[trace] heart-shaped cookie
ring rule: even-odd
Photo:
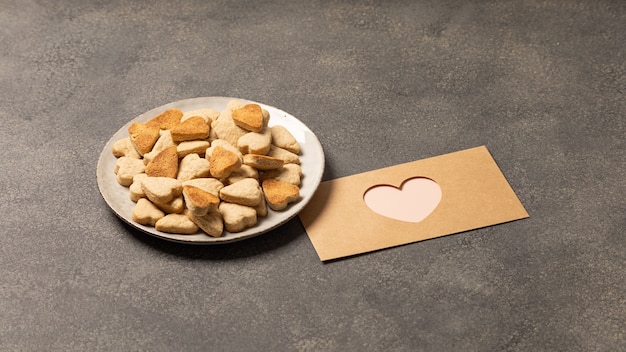
[[[149,200],[153,202],[163,204],[168,203],[173,200],[173,199],[182,195],[182,182],[176,179],[167,177],[144,177],[141,182],[142,189]]]
[[[217,146],[212,152],[209,158],[210,165],[209,166],[210,170],[210,174],[214,177],[220,179],[228,177],[230,174],[240,168],[241,164],[241,161],[237,155],[237,154],[228,149]]]
[[[181,110],[175,108],[167,110],[160,114],[152,118],[148,123],[153,124],[157,126],[163,130],[169,130],[180,124],[183,113]]]
[[[264,126],[263,125],[264,121],[261,107],[257,104],[248,104],[240,108],[233,110],[232,115],[233,120],[236,125],[248,131],[255,132],[261,132]]]
[[[300,198],[299,187],[290,183],[276,180],[274,179],[267,179],[262,182],[262,187],[268,206],[274,210],[281,210],[287,207],[289,203],[292,203],[296,201]]]
[[[189,154],[183,158],[180,162],[176,178],[182,182],[190,180],[197,178],[210,177],[210,165],[208,159],[202,158],[197,154]]]
[[[145,168],[145,172],[148,176],[155,177],[163,177],[176,178],[177,174],[178,174],[179,164],[177,149],[176,145],[171,145],[160,152],[147,164]]]
[[[118,159],[114,167],[114,172],[116,175],[116,179],[120,185],[125,186],[129,186],[133,183],[133,178],[135,175],[143,173],[145,170],[145,166],[142,160],[130,157],[123,156]]]
[[[143,155],[151,151],[154,145],[160,136],[160,128],[155,124],[153,124],[136,122],[131,125],[128,128],[129,135],[131,142],[137,151],[142,155]]]
[[[180,142],[184,141],[193,140],[203,139],[208,137],[210,132],[210,127],[207,123],[202,117],[198,116],[194,116],[175,126],[170,130],[172,136],[173,142]]]
[[[388,185],[376,185],[368,189],[364,194],[363,199],[367,206],[373,211],[383,216],[397,220],[416,223],[420,222],[433,212],[442,199],[442,192],[440,186],[433,180],[423,177],[416,177],[405,180],[402,184],[400,188]]]

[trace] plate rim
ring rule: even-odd
[[[194,245],[213,245],[231,243],[255,237],[273,230],[294,219],[310,201],[317,190],[322,179],[326,165],[324,150],[318,138],[312,130],[300,120],[291,114],[273,106],[249,99],[224,96],[204,96],[173,101],[148,110],[132,118],[117,130],[105,143],[97,161],[96,170],[96,180],[99,192],[108,207],[117,217],[130,226],[139,231],[154,237],[171,242]],[[162,111],[178,106],[206,100],[223,100],[228,101],[237,99],[245,103],[255,103],[280,113],[286,118],[292,119],[307,135],[307,149],[311,150],[320,163],[315,166],[319,171],[313,174],[304,174],[305,177],[313,177],[311,184],[312,188],[306,197],[302,197],[298,202],[290,205],[286,212],[292,211],[287,216],[257,231],[252,227],[237,233],[224,232],[227,234],[220,237],[212,237],[200,231],[196,234],[190,235],[171,234],[158,231],[153,227],[143,225],[133,222],[130,218],[130,214],[126,216],[117,211],[110,193],[106,191],[102,178],[105,174],[104,166],[107,158],[116,158],[111,151],[112,143],[118,140],[119,134],[128,128],[134,122],[146,120]],[[186,237],[204,235],[205,239],[184,239]],[[279,213],[283,211],[274,211],[268,208],[268,212]],[[110,169],[111,177],[115,174]]]

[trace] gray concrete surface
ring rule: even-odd
[[[624,351],[626,344],[625,258],[626,198],[626,2],[622,1],[216,1],[0,1],[0,188],[0,351]],[[486,144],[529,213],[529,219],[322,264],[297,218],[271,233],[239,243],[215,247],[192,247],[164,242],[133,230],[114,215],[100,197],[95,178],[96,161],[107,139],[132,117],[164,103],[199,96],[233,96],[257,100],[280,108],[303,120],[318,136],[326,151],[325,180]]]

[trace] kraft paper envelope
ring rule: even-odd
[[[299,216],[314,247],[322,261],[330,260],[457,233],[529,217],[526,211],[485,146],[461,151],[322,182],[312,199]]]

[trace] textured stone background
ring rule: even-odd
[[[626,346],[625,256],[626,200],[626,1],[214,1],[64,1],[0,0],[0,214],[0,351],[64,350],[237,351],[618,351]],[[299,118],[317,134],[326,152],[325,180],[486,144],[531,216],[527,219],[324,264],[319,261],[298,218],[270,233],[240,243],[215,247],[191,247],[163,242],[137,232],[116,218],[100,197],[95,179],[96,160],[109,137],[134,116],[168,102],[199,96],[232,96],[256,100],[281,108]]]

